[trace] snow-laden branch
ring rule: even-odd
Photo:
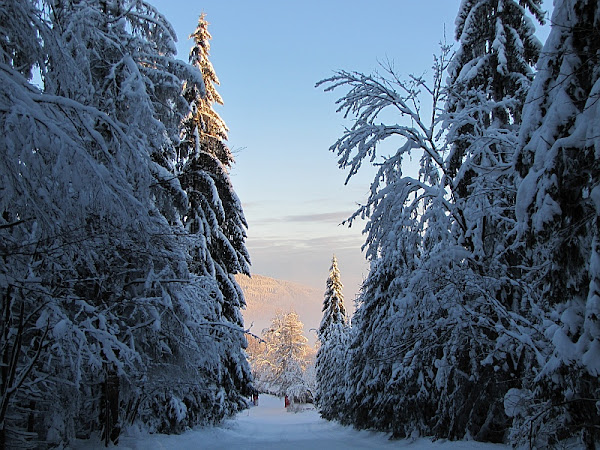
[[[336,102],[339,106],[336,112],[342,112],[345,118],[352,116],[356,118],[353,126],[329,149],[340,157],[338,162],[341,169],[350,168],[346,182],[358,172],[364,159],[374,162],[377,157],[377,147],[378,143],[392,136],[398,136],[404,139],[405,143],[397,152],[408,153],[413,149],[419,149],[427,153],[436,164],[440,171],[444,171],[443,153],[438,149],[436,128],[439,123],[437,107],[443,96],[443,92],[440,88],[444,72],[448,64],[449,49],[445,48],[441,59],[442,63],[435,66],[433,87],[428,87],[421,77],[413,77],[408,81],[401,80],[391,67],[386,68],[391,80],[378,75],[366,75],[355,72],[338,71],[334,76],[317,83],[317,87],[324,86],[326,92],[341,88],[349,88],[348,92]],[[419,106],[422,87],[430,95],[434,111],[429,123],[425,122]],[[411,125],[386,125],[376,122],[382,113],[390,109],[396,111],[401,119]]]
[[[402,223],[401,227],[415,227],[412,232],[420,234],[427,228],[428,218],[415,222],[432,204],[441,207],[462,230],[466,227],[464,215],[456,203],[455,186],[447,172],[447,149],[444,125],[445,115],[441,108],[447,98],[443,80],[452,56],[450,47],[442,44],[440,56],[435,58],[431,83],[426,82],[423,76],[411,76],[406,80],[401,78],[389,64],[383,67],[385,76],[377,74],[368,76],[360,73],[342,71],[316,84],[324,87],[325,92],[347,87],[347,93],[337,101],[339,111],[346,118],[354,116],[354,123],[329,149],[338,155],[339,168],[348,169],[346,183],[357,174],[365,160],[379,168],[370,189],[370,195],[366,204],[347,220],[350,225],[358,217],[371,219],[364,232],[368,235],[365,246],[372,247],[368,253],[372,259],[387,245],[382,241],[387,239],[390,222]],[[379,144],[398,138],[401,142],[392,155],[380,155]],[[405,159],[420,154],[420,167],[417,174],[406,173]],[[431,116],[425,116],[421,104],[431,105]],[[395,124],[383,123],[390,117],[398,117]]]

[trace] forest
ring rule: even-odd
[[[540,0],[463,0],[456,18],[455,47],[443,43],[434,61],[432,80],[417,75],[404,78],[388,65],[373,75],[341,71],[317,84],[326,90],[344,91],[337,109],[354,123],[331,147],[351,179],[364,165],[375,161],[377,169],[368,200],[348,221],[367,217],[365,250],[371,263],[350,328],[341,315],[322,337],[322,346],[316,362],[321,415],[359,428],[384,430],[399,438],[416,436],[501,442],[524,448],[596,448],[600,439],[600,121],[600,4],[594,0],[556,0],[550,21],[551,31],[544,45],[535,37],[535,24],[545,21]],[[397,150],[388,155],[378,153],[382,143],[393,139]],[[405,172],[405,161],[419,158],[418,174]]]
[[[140,423],[150,432],[176,433],[196,424],[213,424],[245,407],[251,388],[251,373],[244,351],[246,344],[241,313],[244,297],[232,275],[249,272],[249,257],[245,244],[247,222],[228,175],[233,158],[225,142],[228,129],[212,106],[221,99],[214,86],[219,81],[207,57],[210,46],[206,20],[200,16],[188,65],[174,58],[175,30],[156,9],[144,1],[53,1],[3,0],[0,4],[0,119],[2,156],[0,210],[0,291],[2,319],[0,329],[0,448],[59,446],[100,434],[105,443],[116,443],[123,428]]]
[[[535,37],[536,25],[547,20],[540,0],[462,0],[456,17],[453,44],[442,42],[430,76],[400,74],[388,63],[372,74],[340,70],[316,84],[318,89],[340,93],[338,112],[352,123],[330,148],[350,181],[367,164],[377,167],[367,200],[345,223],[366,219],[364,251],[371,265],[351,319],[346,313],[339,270],[334,256],[326,286],[314,373],[307,374],[311,356],[294,313],[277,316],[261,338],[247,337],[241,313],[246,301],[235,275],[250,275],[250,255],[246,247],[248,222],[229,175],[235,159],[227,144],[228,127],[213,107],[223,102],[216,87],[220,83],[209,58],[211,36],[204,15],[199,17],[187,63],[175,58],[175,31],[162,13],[144,0],[0,0],[0,448],[55,448],[96,436],[110,446],[131,426],[152,433],[179,433],[198,425],[214,425],[248,407],[250,398],[258,389],[316,402],[322,417],[361,429],[385,431],[395,438],[469,439],[528,448],[571,446],[593,449],[600,443],[600,11],[598,0],[555,0],[546,43]],[[410,159],[419,163],[415,174],[406,170]],[[289,347],[283,348],[277,336],[288,336]]]

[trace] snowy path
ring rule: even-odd
[[[146,435],[122,437],[118,448],[127,449],[177,450],[206,449],[214,450],[223,449],[262,449],[274,449],[281,450],[294,449],[325,450],[346,449],[400,449],[421,450],[425,449],[444,450],[470,450],[474,449],[503,450],[509,447],[471,442],[434,442],[424,439],[413,441],[389,441],[386,434],[366,431],[360,431],[321,419],[314,409],[296,413],[287,412],[284,408],[282,400],[272,396],[262,395],[259,406],[240,413],[234,418],[215,428],[198,428],[177,436],[155,435]],[[81,449],[104,448],[88,444],[84,445],[81,440],[76,448]]]

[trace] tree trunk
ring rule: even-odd
[[[115,369],[112,367],[106,371],[106,378],[102,388],[101,417],[101,421],[103,426],[102,433],[102,439],[107,447],[111,441],[115,445],[117,445],[121,429],[119,421],[119,378]]]

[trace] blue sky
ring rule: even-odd
[[[252,257],[252,272],[276,278],[299,282],[324,290],[332,253],[338,257],[346,301],[350,304],[369,268],[360,249],[363,242],[362,224],[356,224],[350,229],[340,225],[365,199],[374,170],[367,170],[344,186],[346,174],[337,167],[335,155],[327,150],[349,124],[336,112],[335,101],[342,92],[326,93],[314,87],[316,82],[331,75],[337,69],[354,70],[369,73],[377,69],[380,61],[391,60],[400,74],[431,72],[432,58],[445,34],[448,41],[453,41],[454,23],[460,0],[373,0],[369,2],[350,0],[257,1],[239,0],[150,0],[172,23],[178,35],[178,58],[186,60],[191,44],[186,38],[194,31],[200,12],[206,14],[212,36],[210,58],[222,85],[218,89],[226,104],[217,110],[230,128],[229,145],[236,154],[236,163],[232,171],[232,182],[242,202],[249,225],[247,245]]]

